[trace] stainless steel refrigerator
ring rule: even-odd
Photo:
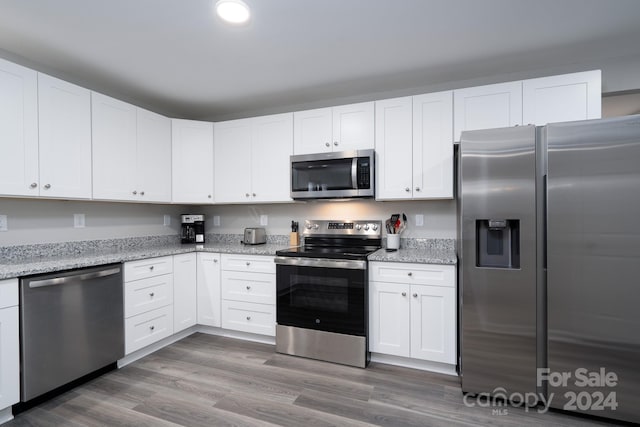
[[[640,115],[620,118],[465,132],[461,137],[459,163],[460,345],[462,390],[466,392],[506,396],[542,396],[552,407],[640,423],[640,276]]]

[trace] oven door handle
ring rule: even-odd
[[[276,256],[274,260],[276,264],[281,265],[309,267],[334,268],[342,269],[365,270],[367,267],[367,262],[362,260],[341,260],[333,259],[311,258]]]

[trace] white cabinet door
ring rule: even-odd
[[[376,200],[411,199],[413,190],[412,161],[414,155],[413,150],[413,97],[403,97],[375,102],[375,139],[376,161]]]
[[[282,114],[253,118],[253,136],[251,154],[252,200],[256,202],[284,202],[291,201],[290,194],[290,157],[293,153],[293,113]]]
[[[251,173],[252,119],[242,119],[214,124],[214,167],[215,201],[222,203],[250,202],[252,198],[251,181]]]
[[[187,253],[173,256],[173,261],[173,308],[174,312],[173,319],[174,323],[173,332],[176,333],[196,324],[197,322],[197,292],[196,253]]]
[[[332,108],[323,108],[305,111],[294,112],[294,154],[307,154],[325,152],[331,152],[333,149],[333,140],[332,125],[333,119],[332,112]]]
[[[11,406],[19,401],[19,374],[20,370],[19,357],[18,322],[18,316],[19,310],[17,306],[0,309],[0,410]]]
[[[523,81],[523,124],[543,125],[554,122],[573,121],[601,118],[601,70],[589,71],[527,80]]]
[[[522,81],[517,81],[462,89],[454,91],[454,140],[459,142],[461,131],[470,130],[509,127],[522,124]]]
[[[375,141],[374,138],[374,102],[360,103],[333,107],[333,151],[341,151],[361,149],[373,149]]]
[[[456,311],[455,288],[449,287],[412,285],[411,290],[411,357],[444,363],[456,364]]]
[[[449,91],[441,92],[415,96],[413,100],[413,184],[412,194],[414,199],[434,199],[453,198],[453,93]]]
[[[137,150],[136,155],[137,163],[136,188],[138,192],[138,200],[153,202],[171,202],[171,119],[137,107]]]
[[[221,293],[220,254],[199,252],[197,255],[197,323],[208,326],[221,327]]]
[[[172,201],[179,203],[213,203],[214,168],[213,149],[213,124],[209,122],[204,122],[188,120],[172,119]]]
[[[369,312],[370,340],[369,345],[370,351],[406,357],[410,357],[410,285],[378,282],[370,282],[370,303]]]
[[[38,131],[37,72],[4,60],[0,58],[0,194],[7,195],[35,196],[39,195]]]
[[[39,137],[39,162],[40,196],[62,198],[91,198],[92,193],[91,120],[91,94],[89,90],[43,74],[38,74]]]
[[[92,92],[92,102],[93,194],[93,198],[97,199],[118,200],[137,200],[138,189],[136,187],[136,107],[132,105],[98,93]]]

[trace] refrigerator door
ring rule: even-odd
[[[462,134],[460,146],[460,198],[459,202],[461,242],[460,293],[461,299],[461,340],[460,344],[462,391],[473,393],[489,393],[497,396],[536,392],[536,149],[536,128],[532,126],[466,132]]]
[[[548,283],[548,360],[551,377],[557,380],[547,382],[553,407],[640,423],[640,370],[638,366],[640,359],[640,115],[621,118],[547,125],[548,156],[547,253]],[[562,374],[569,375],[565,381],[559,379]],[[582,381],[587,377],[594,381]]]

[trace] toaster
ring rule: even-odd
[[[243,243],[249,245],[253,245],[262,244],[266,243],[266,233],[264,228],[245,228],[244,232],[244,236]]]

